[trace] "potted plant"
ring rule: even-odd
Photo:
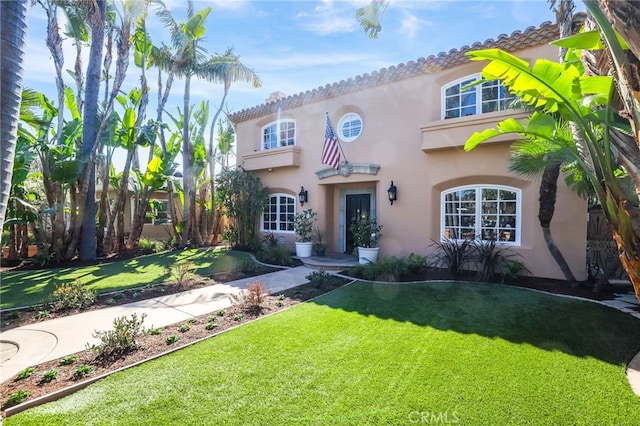
[[[296,256],[301,257],[310,257],[312,252],[313,244],[312,239],[313,225],[316,220],[317,213],[311,209],[307,209],[297,214],[294,218],[294,228],[299,240],[295,242],[296,248]]]
[[[314,247],[315,254],[320,257],[325,256],[326,248],[328,246],[324,242],[324,237],[325,231],[317,227],[315,227],[313,233],[313,239],[315,240]]]
[[[362,215],[351,224],[350,229],[353,235],[354,245],[356,247],[359,263],[364,264],[377,261],[378,253],[377,241],[381,236],[382,225],[377,225],[376,219],[372,218],[368,215]]]

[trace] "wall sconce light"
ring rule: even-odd
[[[298,195],[300,204],[302,207],[308,200],[308,191],[304,189],[303,185]]]
[[[388,198],[391,204],[392,205],[397,199],[397,188],[394,184],[392,180],[391,183],[391,184],[387,191],[388,193]]]

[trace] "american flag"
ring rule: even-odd
[[[327,114],[326,125],[326,130],[324,144],[322,152],[322,163],[329,165],[336,169],[339,169],[340,161],[341,157],[340,154],[340,150],[337,139],[332,128],[331,122],[329,117]]]

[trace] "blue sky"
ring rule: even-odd
[[[241,82],[232,86],[227,105],[228,110],[236,111],[263,103],[270,93],[280,91],[290,95],[390,66],[493,38],[556,19],[546,0],[462,1],[394,0],[383,18],[383,29],[378,39],[369,39],[355,20],[355,9],[367,4],[370,0],[278,1],[221,0],[217,1],[194,1],[196,11],[210,5],[213,9],[206,22],[205,46],[210,53],[222,52],[232,46],[243,62],[253,68],[262,80],[263,86],[257,90]],[[28,40],[25,76],[25,86],[41,91],[55,100],[54,69],[45,43],[46,19],[43,11],[36,4],[28,12]],[[216,106],[221,96],[220,86],[195,80],[192,84],[192,103],[207,100]],[[150,14],[148,25],[153,41],[169,43],[166,30],[154,15]],[[178,22],[186,21],[184,0],[171,0],[166,2]],[[174,84],[168,110],[173,112],[181,102],[183,84],[179,81]],[[138,72],[131,62],[126,89],[137,84]],[[66,42],[65,67],[72,68],[74,48]],[[154,80],[149,82],[152,90],[151,99],[155,102],[156,88]],[[156,116],[150,103],[148,117]],[[72,84],[71,78],[65,75],[68,84]]]

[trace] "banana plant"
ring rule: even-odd
[[[629,170],[622,168],[612,138],[633,135],[629,119],[620,116],[614,102],[614,77],[586,75],[581,62],[573,60],[562,64],[539,58],[531,67],[526,61],[499,49],[488,49],[468,53],[472,60],[489,61],[481,73],[486,80],[500,80],[523,101],[536,110],[524,124],[512,118],[501,121],[496,128],[474,133],[466,142],[465,150],[470,150],[485,141],[503,134],[517,135],[525,143],[546,144],[563,155],[568,163],[574,164],[581,172],[603,207],[611,230],[618,245],[622,264],[629,275],[640,300],[640,209],[636,194],[629,190]],[[584,146],[578,147],[566,143],[556,130],[559,126],[558,119],[573,123]],[[575,48],[575,40],[564,44]]]

